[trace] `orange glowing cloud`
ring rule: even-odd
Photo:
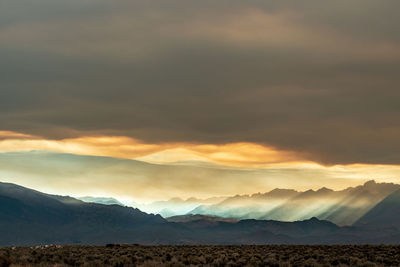
[[[206,161],[228,165],[247,167],[262,167],[273,163],[296,162],[300,160],[300,157],[294,152],[277,150],[273,148],[252,143],[240,142],[242,143],[233,143],[217,145],[213,144],[179,144],[171,148],[139,158],[140,160],[158,163],[172,162],[188,160],[195,160]]]
[[[160,144],[148,144],[136,139],[120,136],[89,136],[56,140],[48,140],[28,135],[12,132],[1,131],[0,134],[0,151],[6,152],[11,151],[45,150],[85,155],[104,156],[134,159],[156,163],[171,163],[181,161],[204,161],[228,165],[248,167],[261,167],[271,163],[296,162],[300,160],[299,155],[290,151],[282,151],[269,147],[252,143],[233,143],[217,145],[213,144],[168,143]]]

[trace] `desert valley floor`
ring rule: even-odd
[[[0,266],[400,266],[400,246],[378,246],[364,245],[356,246],[350,245],[318,246],[271,245],[265,246],[151,246],[128,245],[109,244],[105,246],[57,246],[15,247],[0,248]]]

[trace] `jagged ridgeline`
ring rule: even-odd
[[[159,214],[166,218],[184,215],[208,215],[238,220],[249,219],[287,221],[304,220],[314,217],[323,220],[328,220],[334,223],[342,226],[351,225],[357,221],[365,214],[386,197],[400,188],[400,185],[391,183],[377,183],[371,180],[362,185],[354,187],[350,187],[339,191],[335,191],[324,187],[316,191],[312,190],[301,192],[290,189],[275,189],[269,192],[250,195],[238,195],[230,197],[217,197],[205,199],[189,198],[185,200],[180,198],[175,198],[165,201],[157,201],[147,204],[134,203],[136,207],[146,212]],[[110,203],[119,204],[116,200],[104,198],[82,198],[82,200],[104,204]]]
[[[313,217],[305,220],[286,222],[271,220],[230,220],[213,216],[189,216],[167,220],[158,215],[148,214],[137,209],[114,204],[108,205],[93,203],[87,203],[70,197],[45,194],[40,192],[9,183],[0,183],[0,245],[6,246],[17,245],[62,244],[95,244],[118,243],[161,244],[320,244],[375,243],[399,243],[400,237],[398,217],[389,218],[390,212],[399,210],[400,202],[398,196],[400,191],[396,191],[388,196],[367,214],[354,227],[341,227],[331,222]],[[387,216],[381,220],[373,216]],[[386,220],[383,226],[382,220]]]

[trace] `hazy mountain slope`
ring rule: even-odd
[[[157,201],[146,204],[136,204],[137,208],[148,213],[159,214],[165,218],[168,217],[185,214],[197,207],[204,204],[208,205],[217,203],[224,200],[224,197],[212,197],[214,198],[203,199],[191,198],[184,200],[180,198],[174,198],[164,201]]]
[[[388,196],[362,217],[354,225],[362,226],[377,227],[375,228],[382,227],[395,227],[400,230],[400,190],[397,190]]]
[[[149,235],[134,236],[134,233],[140,230],[144,233],[154,231],[159,226],[167,222],[159,216],[150,215],[133,208],[122,207],[117,205],[106,205],[87,203],[67,197],[49,195],[8,183],[0,183],[0,233],[2,245],[13,244],[25,245],[51,242],[62,243],[95,243],[110,240],[121,240],[126,233],[133,233],[127,240],[133,241],[137,240],[146,243],[152,243],[155,239]]]
[[[3,222],[5,217],[9,218],[14,222],[25,221],[29,221],[33,223],[61,223],[68,222],[71,218],[71,209],[66,208],[69,207],[58,199],[58,196],[47,195],[37,191],[28,189],[23,187],[8,183],[0,183],[0,195],[1,199],[0,212],[0,221]]]
[[[256,219],[260,217],[268,211],[284,203],[288,199],[300,193],[296,191],[288,189],[275,189],[267,193],[259,193],[251,195],[237,195],[226,199],[217,204],[211,205],[202,205],[197,207],[188,213],[195,214],[212,215],[224,217],[233,217],[239,219]]]
[[[116,199],[115,198],[99,197],[95,197],[88,196],[84,197],[80,197],[76,199],[78,199],[85,202],[90,203],[95,203],[107,205],[116,205],[125,206],[124,204],[120,202]]]
[[[0,196],[10,199],[16,200],[21,204],[20,207],[24,207],[29,211],[30,209],[34,210],[37,208],[41,208],[41,216],[54,216],[58,214],[62,217],[70,220],[75,219],[83,220],[87,218],[94,219],[100,219],[104,220],[103,216],[109,216],[109,218],[105,217],[108,223],[122,223],[121,217],[117,220],[114,216],[123,216],[123,218],[127,220],[127,223],[141,223],[142,221],[157,222],[164,222],[164,219],[158,216],[149,215],[137,209],[131,208],[127,208],[116,205],[111,206],[92,203],[88,203],[69,197],[46,194],[17,185],[8,183],[0,183]]]
[[[370,181],[361,186],[351,187],[337,192],[327,188],[322,188],[316,191],[310,190],[303,192],[299,192],[291,190],[276,189],[264,194],[259,194],[231,197],[215,205],[202,205],[189,212],[189,213],[229,217],[240,219],[255,219],[287,221],[304,220],[312,217],[316,217],[323,220],[328,220],[340,225],[351,225],[378,203],[387,196],[396,190],[400,188],[400,185],[389,183],[377,183]]]

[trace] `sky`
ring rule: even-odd
[[[400,20],[398,13],[400,2],[396,0],[347,0],[327,1],[313,0],[249,1],[223,0],[153,0],[36,0],[1,0],[0,6],[0,152],[43,151],[136,160],[158,164],[189,162],[193,165],[215,164],[222,168],[234,168],[250,170],[295,169],[302,181],[300,185],[295,178],[288,180],[285,171],[274,177],[265,174],[264,178],[248,178],[227,188],[233,178],[225,177],[211,189],[199,184],[213,184],[218,177],[208,176],[195,178],[202,183],[190,183],[192,173],[175,180],[165,173],[162,179],[174,181],[170,187],[159,187],[159,197],[190,194],[199,196],[232,194],[270,189],[274,186],[289,188],[328,186],[340,189],[373,178],[377,180],[399,182],[400,119]],[[3,165],[0,179],[28,184],[38,189],[44,188],[56,192],[63,192],[61,186],[69,178],[61,177],[50,187],[35,176],[22,171],[27,166],[15,166],[11,174]],[[134,186],[135,178],[129,183],[117,175],[99,187],[104,194],[115,195],[124,193],[116,189],[109,189],[113,183]],[[158,178],[147,176],[146,184],[140,188],[144,198],[150,198]],[[310,168],[324,173],[320,179],[305,177]],[[74,182],[69,191],[84,194]],[[45,168],[46,175],[57,176],[57,171]],[[269,180],[261,189],[259,179]],[[337,177],[336,169],[347,170]],[[340,178],[340,182],[334,182],[326,177]]]

